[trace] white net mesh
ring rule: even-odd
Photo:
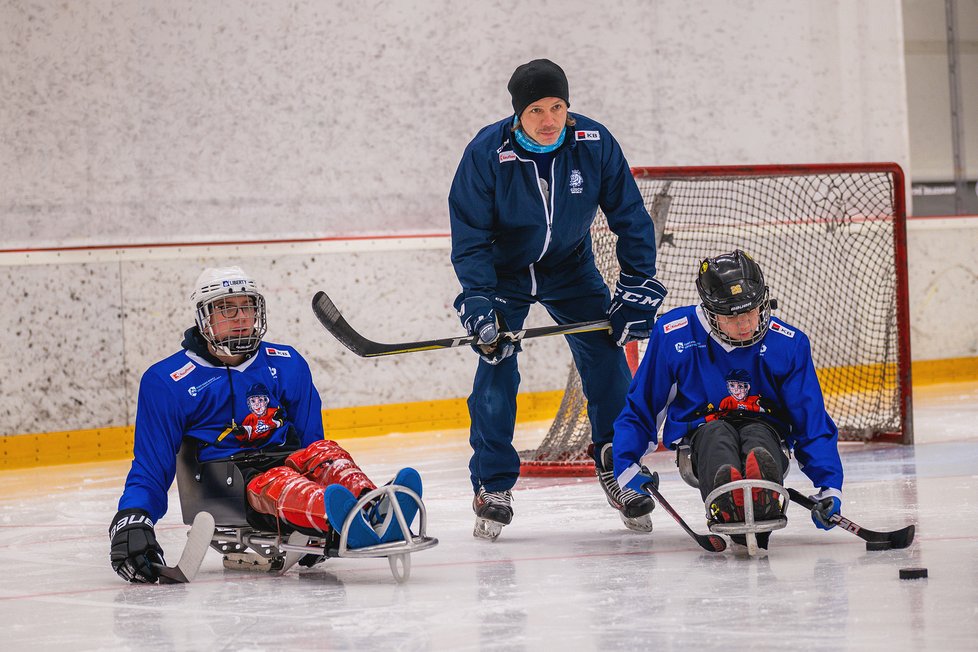
[[[636,179],[656,226],[658,277],[670,291],[662,310],[700,302],[694,284],[697,265],[704,257],[740,248],[751,254],[761,265],[773,297],[779,299],[778,316],[808,333],[829,412],[838,424],[842,439],[861,440],[884,436],[909,443],[909,331],[898,305],[906,300],[902,174],[894,165],[875,169],[820,166],[714,170],[651,169],[638,171]],[[521,452],[525,471],[560,474],[559,466],[591,464],[585,452],[591,436],[580,380],[572,364],[565,396],[553,425],[538,449]],[[596,264],[612,286],[618,275],[614,236],[600,211],[592,231]]]

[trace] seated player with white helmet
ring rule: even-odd
[[[826,410],[811,356],[809,339],[801,330],[770,316],[777,303],[771,300],[760,266],[741,250],[702,260],[696,284],[702,303],[672,309],[658,320],[641,364],[630,387],[625,408],[614,423],[614,473],[620,485],[639,491],[653,479],[640,459],[656,446],[659,426],[663,426],[663,443],[672,449],[683,443],[690,445],[692,463],[703,500],[716,488],[741,479],[767,480],[780,485],[788,464],[781,443],[793,450],[801,468],[819,490],[811,517],[818,527],[829,530],[834,525],[828,520],[841,509],[842,466],[838,451],[838,430]],[[740,490],[720,494],[709,507],[715,523],[744,522],[744,495]],[[781,511],[774,491],[755,488],[751,493],[756,520],[780,518]],[[758,536],[758,544],[766,549],[769,532]],[[743,543],[742,535],[733,535],[734,542]]]
[[[112,568],[130,582],[155,582],[159,575],[153,564],[163,564],[162,551],[156,540],[153,524],[167,512],[167,492],[175,476],[178,450],[188,442],[195,447],[198,462],[221,460],[249,451],[283,452],[275,467],[247,469],[247,502],[256,513],[268,515],[271,529],[296,530],[328,539],[337,535],[338,528],[360,495],[376,488],[347,452],[335,442],[324,439],[321,399],[305,360],[293,347],[262,341],[266,331],[266,303],[254,280],[238,267],[206,268],[197,280],[191,297],[197,324],[185,332],[181,350],[150,367],[141,378],[137,402],[133,463],[110,528]],[[384,499],[360,519],[355,519],[348,546],[367,546],[404,538]],[[393,482],[421,494],[421,480],[415,469],[401,469]],[[405,501],[401,507],[409,525],[418,509],[413,501]]]

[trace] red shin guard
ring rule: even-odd
[[[329,532],[330,527],[326,518],[322,487],[301,475],[293,468],[283,466],[273,468],[256,476],[248,483],[247,490],[248,501],[252,508],[261,513],[272,515],[292,526],[324,533]]]
[[[351,455],[336,442],[329,440],[321,440],[313,443],[305,448],[290,455],[286,460],[286,465],[323,487],[338,483],[350,490],[357,497],[377,487],[356,464]]]

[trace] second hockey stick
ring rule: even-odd
[[[345,319],[328,296],[320,290],[315,295],[312,302],[313,311],[320,322],[332,335],[354,353],[362,357],[375,357],[472,345],[476,342],[477,336],[469,336],[390,344],[375,342],[367,339],[357,332]],[[516,342],[526,339],[554,335],[563,335],[610,330],[610,323],[607,319],[587,322],[540,327],[500,333],[500,339]]]
[[[843,529],[852,533],[868,542],[879,543],[888,543],[893,549],[902,549],[907,547],[912,543],[915,533],[915,525],[910,525],[902,529],[888,532],[878,532],[866,529],[839,514],[835,514],[829,520]],[[816,502],[792,488],[788,488],[789,495],[791,500],[811,511],[816,506]]]
[[[684,520],[663,497],[654,484],[648,483],[643,488],[651,494],[655,499],[677,522],[684,530],[691,537],[704,549],[710,552],[723,552],[726,548],[726,542],[718,535],[712,534],[706,535],[698,534],[689,527]]]

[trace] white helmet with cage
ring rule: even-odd
[[[223,355],[232,356],[252,353],[257,350],[266,331],[266,318],[265,301],[254,279],[237,266],[204,269],[197,279],[191,297],[198,329],[205,340]],[[245,297],[250,301],[240,301],[239,297]]]

